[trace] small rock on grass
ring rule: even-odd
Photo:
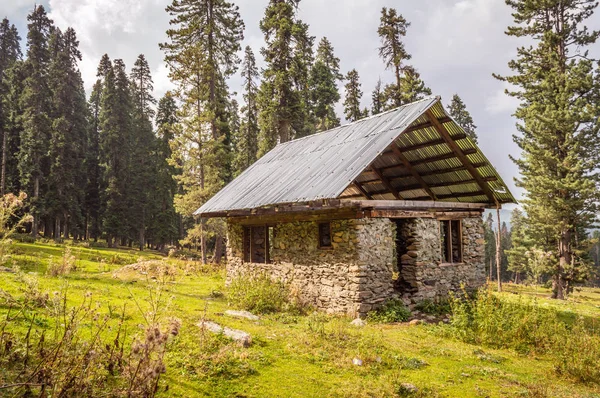
[[[363,365],[363,361],[362,360],[358,358],[354,358],[352,362],[353,362],[353,364],[357,366],[361,366]]]
[[[360,318],[356,318],[350,323],[352,326],[361,327],[365,326],[367,323],[366,321]]]
[[[414,319],[410,321],[409,324],[411,326],[419,325],[423,323],[423,321],[419,319]]]
[[[223,313],[227,316],[228,316],[236,318],[243,318],[254,321],[257,321],[261,318],[247,311],[228,310]]]
[[[413,384],[409,383],[402,383],[400,386],[400,390],[405,393],[414,394],[418,392],[418,388]]]
[[[198,326],[216,334],[220,334],[221,333],[227,337],[239,343],[244,347],[248,347],[252,344],[252,340],[251,335],[246,332],[240,330],[232,329],[228,327],[223,327],[215,322],[207,321],[201,321]]]
[[[16,273],[15,272],[13,269],[2,266],[0,266],[0,272],[12,273]]]

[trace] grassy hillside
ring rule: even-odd
[[[0,326],[3,335],[19,336],[23,339],[29,331],[30,341],[37,341],[45,330],[45,340],[52,340],[58,322],[67,322],[51,310],[66,295],[68,310],[90,302],[97,318],[104,319],[109,326],[102,332],[107,345],[119,333],[129,348],[135,337],[144,342],[145,329],[151,317],[166,326],[174,316],[181,324],[167,342],[165,358],[166,372],[161,376],[158,386],[159,396],[320,397],[455,396],[466,397],[600,397],[600,386],[593,382],[583,383],[555,371],[555,364],[549,355],[505,349],[497,349],[461,342],[453,336],[448,325],[369,324],[363,328],[350,325],[350,319],[319,314],[278,313],[264,316],[257,322],[224,316],[224,311],[235,308],[229,305],[223,270],[200,265],[195,262],[163,258],[155,253],[72,246],[65,257],[65,246],[52,244],[16,244],[7,270],[0,272],[0,287],[5,293],[0,301]],[[569,323],[582,314],[592,327],[600,315],[600,290],[580,289],[565,303],[547,299],[549,292],[543,289],[508,286],[506,292],[499,295],[502,301],[522,300],[522,296],[536,296],[535,305],[557,311]],[[197,324],[204,319],[249,332],[254,340],[248,349],[202,330]],[[0,385],[13,383],[20,367],[11,365],[7,348],[0,356]],[[83,319],[79,325],[86,335],[94,337],[95,320]],[[60,269],[63,263],[75,268],[64,275],[52,276],[48,269]],[[0,389],[0,396],[11,396],[22,389],[14,387]],[[361,359],[362,366],[353,365],[353,359]],[[19,306],[26,306],[27,310],[17,311]]]

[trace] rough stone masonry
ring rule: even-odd
[[[270,263],[243,262],[243,227],[233,221],[228,221],[228,253],[227,276],[228,283],[235,276],[264,272],[289,284],[294,294],[304,302],[329,313],[341,313],[353,316],[364,316],[390,298],[399,297],[413,302],[444,297],[451,291],[459,290],[463,285],[468,289],[478,288],[485,283],[483,227],[482,218],[462,219],[463,262],[456,264],[441,264],[442,254],[439,220],[431,218],[406,219],[399,222],[384,218],[373,218],[338,220],[331,220],[331,248],[319,248],[318,242],[319,230],[317,222],[295,222],[276,224],[270,238]],[[406,246],[406,253],[396,253],[396,234],[401,234]],[[401,270],[395,281],[394,271]],[[402,281],[403,288],[399,288],[398,280]]]

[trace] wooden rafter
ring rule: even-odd
[[[382,171],[379,169],[373,166],[371,166],[371,170],[377,175],[382,183],[396,199],[401,200],[403,199],[401,195],[399,193],[393,186],[387,177],[384,176]]]
[[[441,139],[437,139],[437,140],[428,141],[423,143],[411,145],[409,146],[403,146],[399,145],[401,149],[403,152],[407,152],[425,148],[438,145],[445,144],[445,140]],[[465,134],[460,134],[453,138],[456,140],[463,139],[467,137],[467,135]]]
[[[467,151],[463,151],[452,138],[447,130],[443,125],[436,117],[429,108],[426,113],[433,125],[442,138],[446,140],[447,145],[452,149],[456,156],[466,168],[492,203],[496,201],[495,197],[489,186],[482,178],[476,169],[468,159],[466,155]]]
[[[358,191],[361,192],[362,195],[368,199],[371,200],[372,198],[371,194],[369,194],[359,182],[355,181],[354,180],[353,184]]]
[[[419,173],[421,177],[425,177],[435,175],[440,175],[449,173],[453,172],[464,171],[467,169],[463,166],[458,166],[452,168],[435,170],[424,172]],[[403,165],[396,165],[383,168],[379,169],[383,171],[386,170],[390,170],[394,168],[406,170],[406,167]],[[400,176],[394,177],[390,177],[390,181],[396,181],[412,177],[408,174]],[[372,179],[360,181],[361,184],[366,184],[379,181],[377,177],[376,179]],[[484,162],[480,163],[475,163],[472,165],[476,168],[487,166],[488,164]]]
[[[410,172],[412,175],[418,182],[422,189],[424,189],[430,197],[431,199],[435,200],[437,199],[435,194],[428,185],[415,170],[409,161],[398,147],[395,141],[391,146],[393,152],[401,161]]]
[[[433,125],[430,120],[422,123],[411,126],[405,130],[404,129],[403,134],[409,133],[414,131],[421,130],[421,129],[433,127]],[[452,118],[446,117],[444,117],[440,119],[443,123],[450,122]]]
[[[428,187],[431,188],[441,188],[454,186],[466,184],[472,184],[477,183],[476,180],[460,180],[462,181],[457,181],[441,183],[429,184]],[[419,189],[423,189],[422,184],[415,184],[404,186],[398,190],[401,195],[402,193]],[[387,191],[375,191],[370,193],[370,195],[381,195],[389,192]],[[495,181],[498,179],[495,177],[487,177],[483,179],[487,182]],[[389,179],[392,181],[396,181],[399,179]],[[354,195],[350,195],[352,196],[347,197],[354,197]],[[358,197],[358,195],[355,196]]]

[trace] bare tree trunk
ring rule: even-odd
[[[497,222],[498,224],[496,240],[496,264],[497,274],[498,292],[502,292],[501,269],[501,229],[500,210],[500,206],[501,205],[497,204]]]
[[[552,298],[563,300],[565,299],[565,288],[564,271],[567,265],[571,263],[571,253],[570,249],[571,231],[563,231],[559,240],[559,264],[553,279],[553,289]]]
[[[1,164],[0,187],[0,196],[3,196],[5,194],[6,182],[6,168],[7,146],[8,145],[7,138],[7,131],[0,131],[0,134],[2,134],[2,157]]]
[[[58,242],[59,240],[60,242],[61,232],[61,224],[60,220],[58,216],[55,217],[54,236],[54,240]]]
[[[214,264],[220,264],[223,257],[223,251],[224,247],[223,242],[224,238],[219,234],[216,238],[214,256],[212,262]]]
[[[144,250],[145,240],[145,209],[142,209],[142,216],[141,225],[139,231],[139,250],[142,251]]]
[[[32,230],[31,231],[32,236],[36,239],[38,238],[39,228],[39,217],[37,209],[36,208],[33,212]],[[37,200],[39,197],[39,176],[35,176],[34,181],[34,198],[35,206],[37,206]]]
[[[207,252],[206,254],[207,248],[205,236],[206,219],[205,218],[201,218],[200,224],[201,228],[201,237],[200,235],[201,243],[201,250],[202,264],[206,264],[207,262]]]

